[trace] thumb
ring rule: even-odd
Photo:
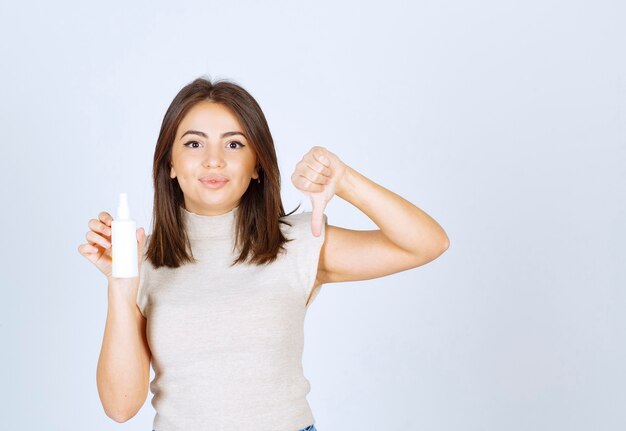
[[[138,243],[137,249],[138,251],[138,260],[140,266],[143,259],[144,245],[146,237],[145,231],[144,231],[143,227],[141,227],[136,230],[136,235]]]
[[[313,235],[317,237],[320,236],[322,228],[324,212],[326,204],[324,197],[318,194],[319,195],[312,195],[311,198],[312,204],[312,208],[311,227]]]

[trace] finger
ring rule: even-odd
[[[146,237],[145,230],[141,227],[136,230],[136,234],[138,243],[138,249],[141,255],[143,250],[144,244]]]
[[[94,254],[99,252],[98,248],[90,244],[83,244],[79,245],[78,250],[81,255],[86,256]]]
[[[296,179],[297,187],[305,191],[316,193],[324,190],[324,186],[313,182],[299,174]]]
[[[137,236],[137,240],[142,244],[142,243],[145,238],[145,232],[142,226],[136,229]]]
[[[316,184],[320,184],[322,185],[327,183],[327,179],[329,178],[307,167],[305,167],[299,171],[299,174],[304,178]]]
[[[138,243],[138,267],[140,271],[141,269],[144,252],[144,244],[146,237],[144,229],[141,227],[136,230],[136,231]]]
[[[313,235],[317,237],[321,234],[325,205],[326,203],[323,197],[319,196],[312,196],[312,210],[311,227]]]
[[[90,232],[87,232],[86,237],[87,241],[93,245],[97,244],[106,249],[107,249],[112,245],[109,241],[98,234],[92,231],[88,231]]]
[[[326,184],[330,181],[330,177],[332,172],[329,168],[327,168],[319,162],[314,161],[313,163],[306,162],[307,169],[316,173],[319,180],[318,183],[322,184]]]
[[[92,230],[94,231],[110,237],[111,233],[111,228],[109,227],[104,223],[100,221],[95,219],[91,219],[88,223],[88,227]]]
[[[320,150],[318,151],[314,151],[312,154],[316,161],[317,161],[326,167],[330,167],[331,162],[329,157],[325,154],[327,150]]]
[[[104,211],[103,211],[99,213],[98,218],[98,219],[106,225],[110,227],[113,220],[113,217],[108,213]]]
[[[311,156],[303,158],[302,162],[314,170],[328,176],[331,176],[332,170],[327,164],[323,163],[314,156]]]

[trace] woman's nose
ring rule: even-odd
[[[207,154],[204,161],[204,164],[209,167],[218,167],[223,166],[224,162],[224,160],[223,156],[219,150],[214,150],[208,149]]]

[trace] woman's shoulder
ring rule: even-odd
[[[305,226],[311,222],[312,212],[310,211],[304,211],[306,212],[295,213],[281,217],[279,225],[283,231],[288,233],[301,232]]]
[[[296,213],[281,217],[281,220],[290,224],[290,227],[284,223],[278,223],[285,234],[291,237],[311,239],[319,238],[314,236],[311,229],[312,219],[312,211],[303,211],[305,212]],[[325,213],[323,216],[323,228],[322,233],[324,233],[324,228],[327,223],[327,217]]]
[[[280,220],[285,221],[293,225],[294,224],[301,225],[306,219],[310,220],[312,215],[312,211],[304,211],[306,212],[294,213],[281,217]]]

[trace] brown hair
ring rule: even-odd
[[[295,212],[300,205],[289,214],[285,214],[280,193],[280,174],[273,140],[265,117],[259,105],[250,93],[236,83],[223,79],[211,82],[210,78],[200,77],[183,87],[175,97],[165,113],[156,145],[153,162],[153,184],[154,188],[153,229],[147,249],[147,257],[156,269],[162,266],[176,268],[186,263],[195,261],[184,225],[183,193],[176,178],[172,180],[169,175],[173,142],[179,125],[186,113],[196,104],[202,101],[216,102],[225,105],[240,122],[256,155],[260,183],[252,181],[240,200],[235,222],[236,228],[235,247],[240,247],[240,255],[230,266],[248,261],[257,265],[270,263],[275,260],[284,243],[292,240],[285,237],[279,227],[279,223],[290,224],[280,218]]]

